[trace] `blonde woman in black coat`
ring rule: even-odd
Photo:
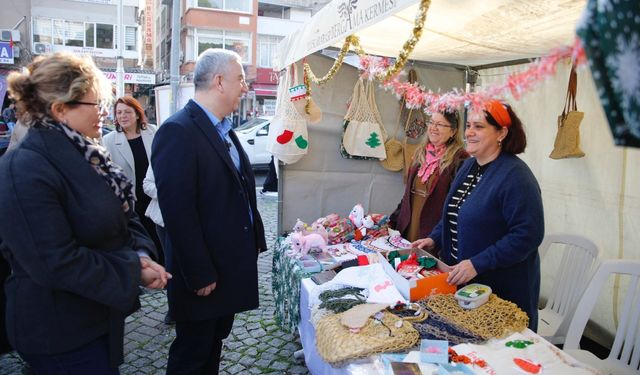
[[[123,362],[124,318],[139,307],[139,285],[155,288],[163,288],[171,275],[149,258],[156,250],[133,210],[134,198],[131,183],[111,160],[107,151],[97,143],[112,88],[91,60],[66,54],[37,58],[24,73],[12,73],[8,79],[10,95],[16,100],[19,117],[30,129],[19,146],[0,159],[0,228],[0,249],[13,270],[6,284],[8,336],[11,344],[37,374],[118,374],[117,366]]]

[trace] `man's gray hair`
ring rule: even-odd
[[[232,61],[237,61],[241,63],[241,57],[236,52],[224,49],[214,48],[209,48],[200,54],[197,58],[194,75],[194,82],[196,90],[205,88],[209,86],[213,77],[218,74],[223,74],[227,72]]]

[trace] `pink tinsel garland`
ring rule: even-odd
[[[515,100],[519,100],[523,95],[531,91],[544,80],[556,73],[556,67],[559,62],[567,58],[575,60],[579,66],[586,62],[586,56],[578,38],[573,45],[556,49],[550,54],[535,61],[523,72],[511,74],[504,83],[490,86],[483,90],[474,92],[465,92],[458,88],[446,93],[435,93],[415,83],[404,82],[400,81],[399,74],[381,84],[385,90],[391,90],[400,100],[404,95],[407,108],[417,109],[424,107],[425,111],[430,112],[441,111],[445,109],[460,108],[466,104],[473,108],[483,108],[486,102],[493,99],[502,99],[507,92],[511,93]],[[361,58],[362,71],[361,76],[367,79],[372,79],[376,74],[385,70],[389,65],[388,59],[369,56]]]

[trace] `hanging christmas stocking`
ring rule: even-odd
[[[282,144],[286,144],[291,141],[291,140],[293,136],[293,132],[289,130],[284,130],[283,133],[276,138],[278,143]]]

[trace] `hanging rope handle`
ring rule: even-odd
[[[569,112],[573,111],[577,111],[576,94],[577,96],[577,81],[576,62],[573,60],[570,73],[568,86],[566,99],[562,114],[562,117],[565,118]]]
[[[355,115],[358,109],[361,105],[361,97],[364,96],[364,92],[362,79],[357,79],[355,87],[354,85],[354,90],[350,100],[348,108],[344,118],[349,121],[351,121]]]
[[[383,144],[387,139],[387,133],[383,122],[380,115],[375,98],[375,85],[373,81],[369,80],[365,86],[366,90],[368,90],[368,94],[369,106],[373,114],[375,119],[379,124],[383,139],[382,138]]]

